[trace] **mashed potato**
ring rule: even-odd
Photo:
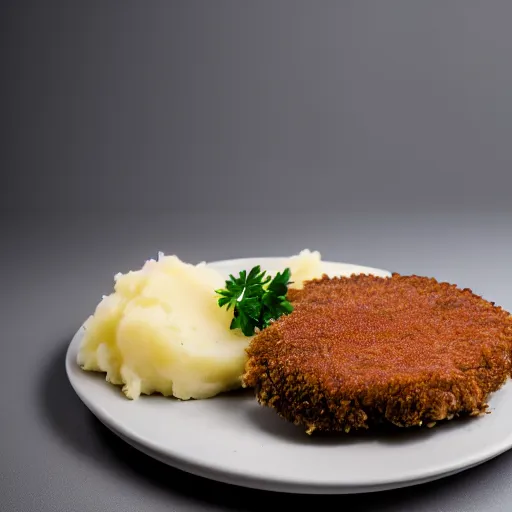
[[[311,252],[309,249],[305,249],[297,255],[293,256],[287,260],[285,267],[289,267],[291,271],[291,280],[294,282],[289,286],[292,288],[302,289],[305,281],[321,277],[323,273],[321,256],[318,251]]]
[[[220,273],[205,264],[193,265],[185,263],[175,256],[161,256],[158,261],[150,260],[139,270],[116,275],[114,293],[104,297],[85,324],[85,332],[78,355],[78,363],[84,370],[106,372],[106,381],[116,385],[123,385],[123,391],[128,398],[135,399],[142,394],[160,393],[186,400],[206,398],[239,387],[247,358],[246,350],[251,338],[229,328],[233,312],[218,307],[215,289],[224,287],[225,279]],[[290,266],[295,287],[301,287],[304,280],[322,276],[320,253],[306,250],[287,260],[283,268]]]
[[[175,256],[164,256],[157,261],[149,260],[141,270],[115,276],[115,292],[103,299],[85,325],[85,333],[78,356],[78,363],[86,370],[106,372],[106,380],[114,384],[124,384],[123,390],[127,397],[134,399],[142,393],[147,394],[158,392],[183,399],[211,397],[223,391],[238,387],[246,358],[245,350],[250,340],[238,332],[229,330],[232,313],[218,307],[214,290],[224,285],[224,279],[219,273],[204,264],[192,265],[182,262]]]

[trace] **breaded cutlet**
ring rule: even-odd
[[[282,317],[255,337],[248,348],[249,357],[243,381],[245,386],[254,388],[259,403],[274,408],[286,420],[305,427],[306,431],[347,431],[390,423],[401,427],[420,426],[462,415],[477,415],[486,411],[488,395],[502,386],[511,373],[512,317],[508,312],[466,289],[431,278],[395,274],[387,278],[364,275],[336,278],[323,278],[307,282],[302,290],[291,290],[289,297],[295,307],[293,313]]]

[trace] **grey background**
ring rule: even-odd
[[[3,120],[9,141],[3,149],[9,183],[2,190],[4,206],[21,208],[90,210],[95,208],[200,210],[219,209],[308,209],[417,210],[473,208],[508,209],[512,152],[512,81],[510,20],[512,7],[509,1],[378,1],[160,1],[145,2],[3,2],[0,32],[2,47]]]
[[[273,495],[220,485],[178,472],[135,452],[102,428],[73,394],[64,375],[64,354],[70,337],[112,284],[113,273],[137,267],[160,249],[192,262],[244,256],[292,254],[305,247],[321,250],[325,258],[377,266],[401,272],[430,275],[466,286],[511,310],[511,191],[512,65],[511,2],[501,1],[229,1],[1,2],[0,7],[0,171],[4,179],[0,192],[2,247],[0,254],[0,322],[3,328],[0,344],[0,510],[10,511],[260,510],[276,500],[280,506],[356,507],[369,511],[508,511],[511,503],[512,454],[507,454],[461,475],[415,488],[361,496],[310,498]]]

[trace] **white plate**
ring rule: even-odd
[[[185,471],[216,480],[248,487],[285,492],[306,493],[351,493],[377,491],[423,483],[456,473],[491,459],[512,447],[512,385],[508,384],[493,396],[490,402],[492,413],[481,418],[457,420],[429,429],[402,432],[398,435],[324,436],[307,436],[302,429],[280,419],[272,410],[259,406],[249,390],[203,400],[183,402],[158,396],[144,396],[136,401],[127,400],[118,388],[105,382],[104,375],[82,371],[76,364],[76,357],[82,334],[81,328],[71,342],[66,359],[66,367],[70,382],[81,399],[100,421],[131,445],[157,459]],[[263,268],[278,269],[283,261],[279,258],[254,258],[211,263],[227,275],[261,262]],[[384,271],[363,267],[326,263],[325,270],[331,274],[362,272],[389,275]]]

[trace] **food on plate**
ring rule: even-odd
[[[241,378],[247,358],[246,349],[255,327],[263,328],[280,315],[291,311],[291,306],[285,296],[290,273],[286,268],[288,261],[298,272],[298,278],[322,275],[317,266],[320,256],[318,252],[305,251],[284,261],[284,266],[273,276],[260,276],[265,283],[265,292],[257,296],[257,301],[243,301],[243,296],[224,296],[232,306],[229,310],[216,304],[220,296],[216,291],[226,286],[225,276],[205,263],[194,265],[183,262],[176,256],[159,255],[158,260],[148,260],[141,269],[116,276],[114,291],[102,299],[94,313],[84,324],[85,330],[77,359],[78,364],[86,371],[106,372],[106,380],[113,384],[123,386],[123,391],[128,398],[135,399],[141,394],[159,393],[185,400],[192,398],[208,398],[241,386]],[[245,313],[235,315],[239,298]]]
[[[248,274],[246,270],[241,271],[236,279],[232,274],[225,284],[226,287],[215,291],[221,296],[218,300],[218,306],[233,310],[233,318],[230,325],[230,329],[240,329],[245,336],[253,336],[255,332],[263,329],[284,314],[288,314],[294,309],[286,297],[291,274],[289,268],[277,273],[273,279],[266,272],[261,270],[259,265],[252,268]]]
[[[113,384],[124,385],[123,390],[127,397],[134,399],[143,394],[158,392],[184,399],[209,397],[240,386],[240,379],[246,359],[245,349],[249,340],[238,331],[230,330],[231,314],[217,306],[214,290],[223,285],[224,279],[218,272],[204,264],[194,265],[185,263],[175,256],[161,256],[158,261],[150,260],[139,270],[117,275],[115,279],[115,291],[100,302],[94,314],[85,322],[85,332],[78,356],[78,363],[86,370],[106,372],[106,379]]]
[[[280,416],[305,428],[308,433],[315,431],[347,431],[389,423],[402,427],[429,425],[461,415],[478,415],[487,411],[487,396],[501,387],[511,373],[512,322],[510,313],[465,289],[424,277],[394,275],[386,278],[369,275],[314,280],[306,283],[303,289],[289,292],[294,309],[290,315],[283,316],[252,339],[248,349],[249,358],[243,380],[245,386],[254,387],[259,402],[276,410]]]
[[[293,277],[293,282],[288,286],[292,289],[302,289],[305,281],[322,277],[324,270],[321,258],[321,254],[317,251],[310,251],[309,249],[305,249],[298,254],[289,258],[286,263],[286,265],[290,270],[291,274]]]

